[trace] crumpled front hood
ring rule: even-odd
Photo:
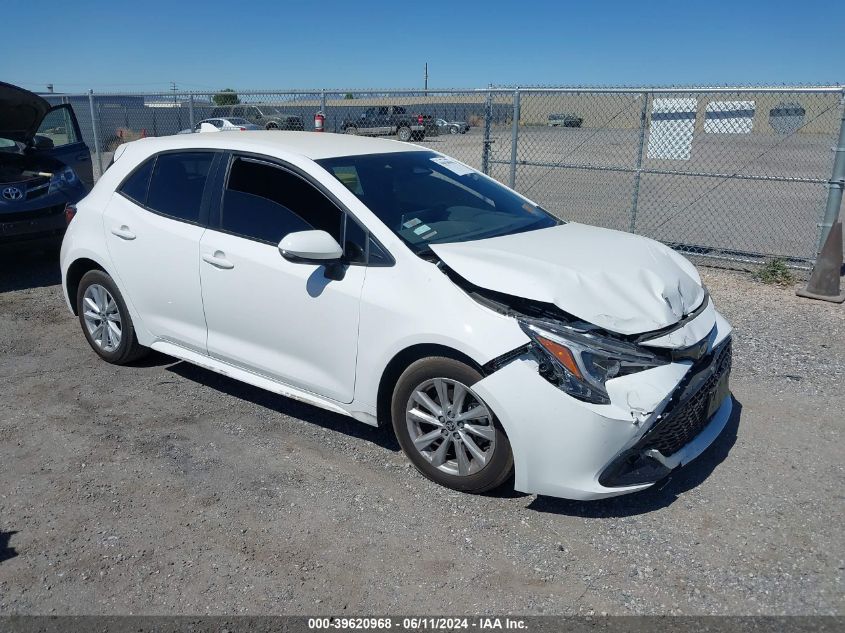
[[[0,137],[20,142],[27,143],[33,138],[46,113],[50,110],[50,104],[43,98],[31,92],[4,82],[0,82]]]
[[[697,272],[691,263],[671,249],[653,240],[632,234],[574,223],[523,233],[469,242],[432,244],[431,248],[452,270],[476,286],[524,298],[553,304],[578,318],[619,334],[638,334],[671,326],[698,307],[706,295]]]

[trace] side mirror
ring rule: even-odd
[[[33,141],[33,147],[37,150],[48,150],[54,148],[54,142],[48,137],[40,135],[35,135]]]
[[[290,233],[283,238],[278,247],[281,254],[285,259],[295,263],[324,264],[335,262],[343,256],[343,250],[334,238],[325,231],[321,230],[308,230]]]

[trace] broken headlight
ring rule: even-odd
[[[570,395],[581,400],[597,404],[610,404],[610,399],[605,387],[606,380],[663,365],[666,361],[640,346],[559,324],[525,318],[520,320],[521,329],[532,339],[540,365],[540,373],[548,380]]]

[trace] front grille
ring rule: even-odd
[[[636,447],[641,451],[655,449],[667,457],[673,455],[697,436],[708,423],[708,411],[712,394],[722,377],[730,372],[732,361],[731,341],[728,340],[704,360],[697,372],[694,367],[689,380],[678,388],[677,402],[668,404],[669,411],[650,429]],[[696,375],[713,371],[691,394],[687,392]]]
[[[26,211],[6,213],[0,213],[0,224],[9,222],[13,222],[35,220],[61,214],[64,210],[64,205],[53,205],[55,206]]]

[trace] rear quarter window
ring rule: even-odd
[[[135,170],[124,182],[119,191],[124,195],[136,202],[142,205],[146,205],[146,201],[149,182],[155,160],[154,158],[148,160]]]

